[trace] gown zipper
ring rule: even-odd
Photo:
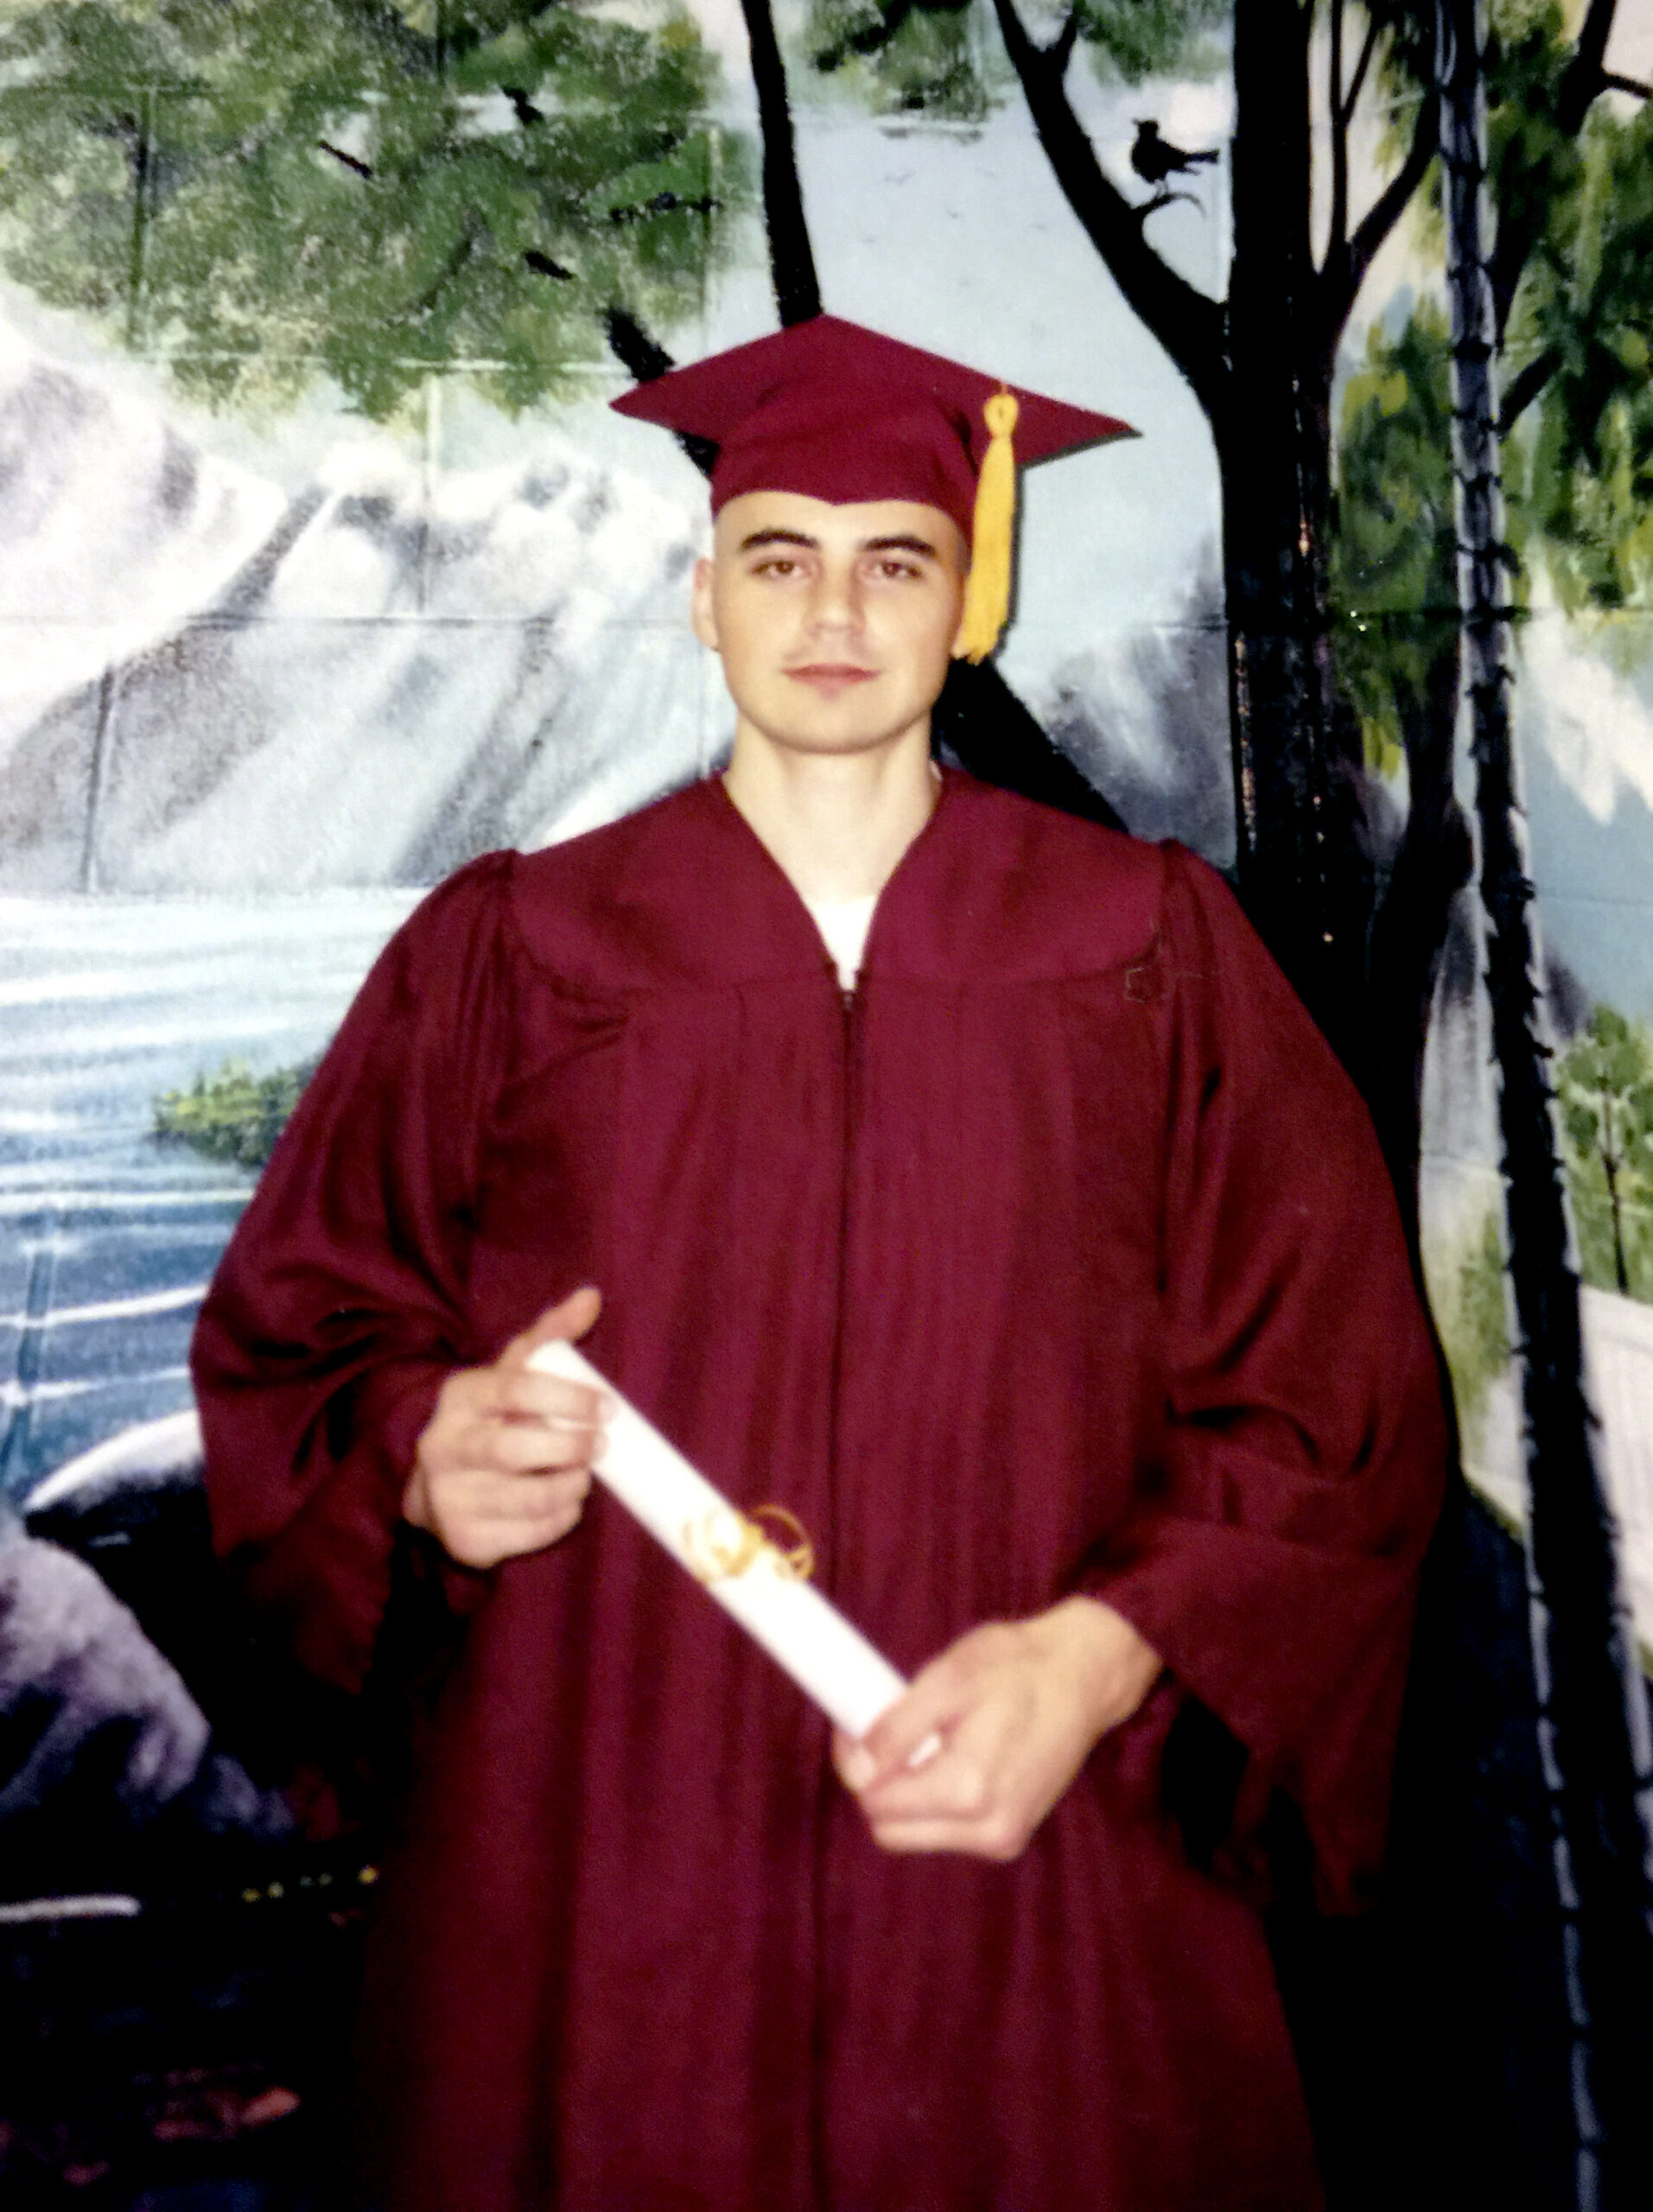
[[[829,1429],[828,1491],[829,1519],[828,1557],[833,1557],[838,1513],[841,1445],[841,1414],[848,1298],[848,1262],[849,1252],[850,1178],[855,1133],[861,997],[859,975],[854,986],[839,989],[841,1024],[838,1167],[839,1198]]]
[[[839,1188],[835,1306],[830,1362],[827,1465],[827,1526],[820,1549],[830,1577],[836,1565],[841,1447],[841,1404],[848,1296],[851,1162],[854,1145],[861,997],[859,973],[853,987],[843,988],[830,962],[833,982],[838,984],[840,1013],[838,1169]],[[827,1961],[829,1953],[826,1842],[831,1815],[827,1812],[817,1821],[812,1900],[815,1955],[811,2099],[811,2161],[815,2212],[832,2212],[832,2177],[825,2137],[824,2088],[830,2061],[825,2031],[828,2002]],[[830,1794],[837,1786],[829,1773],[823,1785]]]

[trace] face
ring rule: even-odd
[[[719,653],[743,729],[788,751],[840,754],[887,747],[917,729],[927,738],[929,713],[944,682],[960,622],[966,560],[962,534],[949,516],[924,504],[896,500],[834,505],[800,494],[760,491],[730,499],[716,518],[713,557],[697,565],[693,617],[698,637]]]

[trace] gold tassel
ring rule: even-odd
[[[1019,412],[1018,402],[1009,391],[1000,391],[987,400],[982,415],[991,437],[980,468],[973,521],[971,559],[955,655],[979,664],[995,649],[1009,611],[1015,507],[1015,461],[1012,439]]]

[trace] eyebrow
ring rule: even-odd
[[[874,551],[904,550],[934,560],[940,559],[935,545],[918,535],[904,533],[874,538],[867,542],[865,550]]]
[[[819,550],[819,540],[804,532],[778,528],[767,528],[751,532],[741,541],[737,550],[741,553],[773,545],[791,545],[810,550]],[[917,534],[901,533],[872,538],[864,542],[861,550],[878,552],[903,550],[938,562],[940,556],[935,545]]]
[[[751,532],[741,541],[738,550],[742,553],[775,544],[788,544],[811,550],[818,550],[818,541],[804,533],[777,528],[769,528]]]

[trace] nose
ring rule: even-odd
[[[862,588],[856,565],[853,561],[839,562],[823,561],[817,573],[810,606],[809,618],[811,629],[819,632],[855,632],[861,626],[864,613]]]

